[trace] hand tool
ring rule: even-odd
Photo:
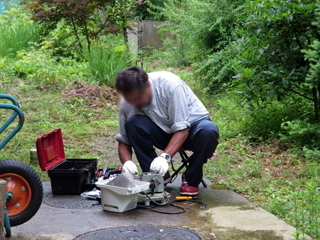
[[[196,199],[200,199],[200,197],[185,196],[178,196],[177,195],[176,200],[189,200]]]

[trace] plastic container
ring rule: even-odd
[[[80,194],[89,188],[87,183],[91,182],[94,178],[97,167],[97,159],[66,159],[63,145],[61,129],[60,128],[42,136],[37,139],[37,153],[40,167],[43,171],[47,171],[50,178],[51,179],[52,193],[56,195],[76,195]]]
[[[138,193],[148,190],[150,183],[136,180],[134,180],[136,187],[132,188],[127,188],[109,185],[106,184],[110,181],[106,180],[97,182],[96,181],[96,186],[100,188],[101,192],[101,203],[103,210],[114,212],[123,212],[131,210],[136,208],[138,199]]]

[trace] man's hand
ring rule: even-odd
[[[130,160],[128,161],[127,161],[124,163],[122,168],[124,172],[129,172],[133,174],[133,175],[138,174],[138,170],[136,165]]]
[[[150,171],[160,172],[158,173],[162,176],[164,176],[168,170],[169,166],[166,160],[162,157],[156,157],[152,162],[150,167]]]

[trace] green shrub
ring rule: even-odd
[[[293,100],[301,101],[301,96],[305,99],[308,105],[314,105],[314,114],[317,119],[318,117],[320,86],[319,77],[306,81],[306,76],[308,72],[310,62],[305,59],[304,50],[309,49],[314,39],[319,39],[319,24],[311,24],[316,21],[315,7],[316,9],[315,1],[310,0],[302,1],[262,0],[257,0],[251,1],[247,0],[243,11],[242,18],[244,25],[242,32],[243,36],[238,42],[237,49],[239,53],[237,61],[232,62],[234,67],[238,73],[238,78],[233,82],[238,85],[239,91],[247,102],[258,107],[262,106],[270,100],[281,100],[295,95],[300,97]]]
[[[196,58],[198,57],[202,58],[202,54],[208,51],[213,53],[224,49],[224,47],[234,40],[238,38],[237,28],[239,23],[238,19],[235,15],[239,12],[239,6],[245,1],[239,0],[220,0],[216,1],[208,0],[184,0],[180,1],[170,0],[165,1],[165,8],[163,8],[161,13],[168,21],[161,27],[163,32],[168,30],[175,34],[188,44],[194,47],[198,52],[194,53]]]
[[[204,58],[201,62],[197,62],[194,66],[196,67],[195,76],[199,81],[205,93],[211,94],[219,92],[231,86],[231,80],[234,74],[231,61],[234,57],[234,53],[230,43],[226,48],[208,56]]]
[[[86,67],[86,63],[78,62],[71,58],[63,58],[52,56],[52,51],[50,47],[50,42],[45,42],[42,44],[31,47],[30,51],[22,50],[17,53],[17,61],[13,65],[13,69],[16,75],[22,78],[26,78],[32,86],[39,88],[46,89],[54,89],[58,90],[64,87],[71,80],[80,80],[89,78],[89,74],[85,72]]]
[[[311,107],[308,108],[303,100],[298,102],[292,99],[287,99],[284,101],[275,101],[277,100],[270,101],[262,108],[254,108],[244,102],[234,90],[230,90],[213,96],[209,99],[206,95],[202,100],[206,106],[215,106],[208,110],[212,112],[213,116],[213,119],[219,127],[220,135],[223,137],[231,138],[239,135],[240,134],[249,138],[254,141],[261,141],[273,138],[279,138],[279,134],[287,135],[286,131],[282,126],[284,122],[291,122],[299,117],[303,118],[305,112],[309,111]],[[282,140],[291,142],[295,142],[294,137]],[[298,146],[302,149],[303,144]]]
[[[163,42],[164,47],[163,48],[159,50],[155,49],[152,50],[152,54],[149,58],[151,60],[160,61],[162,66],[167,67],[172,67],[177,68],[183,66],[189,65],[192,61],[191,57],[189,54],[185,54],[188,52],[186,48],[190,46],[184,46],[184,42],[179,39],[175,39],[165,38],[164,37]],[[150,48],[152,49],[152,47],[145,49],[148,52]]]
[[[238,15],[241,9],[241,5],[245,0],[220,0],[216,1],[210,0],[184,0],[180,1],[170,0],[166,0],[164,8],[161,8],[161,13],[167,21],[161,25],[161,32],[169,31],[175,35],[175,39],[167,42],[170,44],[165,45],[165,54],[160,55],[161,61],[175,67],[181,65],[188,65],[192,64],[197,69],[196,75],[205,90],[211,93],[221,88],[226,83],[230,83],[233,73],[231,70],[231,61],[234,57],[235,52],[231,50],[231,43],[239,38],[239,34],[237,30],[241,25]]]
[[[28,14],[20,13],[20,8],[14,7],[9,11],[5,11],[6,15],[0,15],[0,56],[4,57],[6,56],[15,57],[17,52],[22,49],[30,49],[29,42],[40,42],[40,38],[44,31],[42,25],[28,19]]]
[[[124,44],[122,44],[119,38],[114,39],[110,37],[103,42],[93,42],[91,48],[90,52],[85,47],[82,51],[81,55],[83,59],[88,62],[87,68],[98,84],[103,85],[114,86],[114,80],[117,73],[124,68],[132,65],[133,59],[130,53],[126,51],[126,48]]]
[[[160,13],[159,15],[160,12],[158,8],[160,7],[164,7],[164,1],[166,0],[152,0],[146,1],[148,0],[143,0],[141,1],[135,1],[136,8],[134,9],[135,15],[134,13],[134,18],[138,20],[165,20],[165,19]]]
[[[312,159],[316,159],[320,160],[320,124],[311,122],[307,119],[296,119],[298,120],[288,121],[282,123],[281,127],[283,131],[280,135],[281,139],[286,141],[293,142],[295,146],[303,148],[306,157]]]
[[[65,21],[61,21],[56,25],[55,29],[51,30],[45,37],[44,40],[50,42],[50,46],[46,46],[52,50],[52,52],[51,52],[53,56],[68,57],[76,57],[76,40],[75,36],[72,35],[72,28]]]

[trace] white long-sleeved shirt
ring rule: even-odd
[[[150,104],[142,108],[136,108],[128,103],[123,98],[121,102],[119,112],[119,135],[118,133],[115,139],[129,145],[130,144],[126,135],[125,124],[129,117],[135,114],[140,114],[148,116],[152,121],[164,131],[170,134],[183,129],[190,128],[191,124],[208,116],[209,114],[205,107],[188,86],[176,75],[172,73],[164,71],[149,73],[148,75],[152,88],[152,99]]]

